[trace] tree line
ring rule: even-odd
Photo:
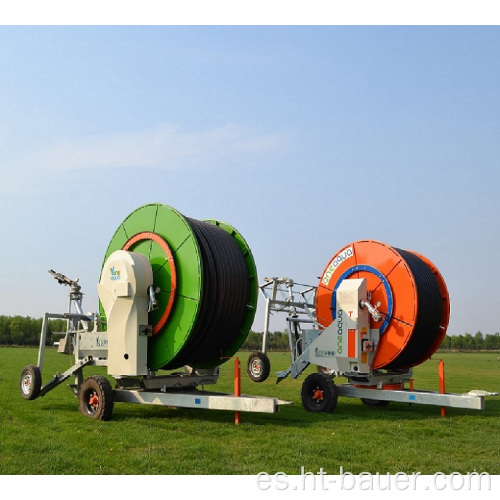
[[[479,331],[475,334],[466,333],[463,335],[446,335],[441,344],[439,350],[452,351],[496,351],[500,350],[500,333],[488,334],[485,335]],[[268,332],[267,346],[267,350],[290,351],[288,330],[282,331]],[[263,333],[251,331],[242,347],[243,350],[260,351],[262,348]]]
[[[269,332],[267,338],[267,350],[274,351],[290,351],[290,345],[288,331],[281,331]],[[262,351],[263,332],[256,332],[251,330],[248,335],[242,347],[243,350]]]
[[[0,345],[37,346],[39,342],[42,323],[42,318],[36,318],[17,316],[0,316]],[[495,351],[500,350],[500,333],[485,334],[479,331],[474,334],[466,333],[462,335],[446,335],[439,349],[454,351]],[[290,351],[288,330],[268,332],[267,349],[271,351]],[[66,331],[66,319],[51,319],[48,323],[46,345],[50,345],[61,338],[53,333]],[[263,333],[251,330],[242,346],[243,350],[258,351],[262,350]]]
[[[37,319],[29,317],[15,316],[0,316],[0,345],[33,346],[39,344],[40,335],[42,326],[42,318]],[[66,320],[60,319],[53,319],[48,321],[47,330],[47,336],[46,345],[52,345],[55,340],[59,340],[60,336],[54,336],[54,332],[62,332],[66,331]]]
[[[446,335],[441,344],[439,350],[481,351],[483,350],[490,351],[500,350],[500,333],[490,334],[484,335],[480,330],[473,335],[469,333],[465,333],[464,335]]]

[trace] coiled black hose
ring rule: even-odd
[[[246,308],[249,300],[248,271],[244,258],[238,245],[232,237],[222,229],[214,225],[191,218],[186,218],[196,237],[201,251],[202,267],[202,290],[199,314],[189,338],[174,361],[177,366],[185,365],[196,366],[212,361],[233,344],[238,336],[246,314]]]
[[[394,248],[403,258],[413,274],[416,286],[418,305],[417,317],[413,329],[411,337],[400,353],[387,367],[390,369],[401,369],[413,366],[423,359],[430,350],[436,339],[436,335],[440,333],[440,327],[443,303],[441,294],[437,280],[434,274],[427,264],[416,255],[408,251]]]

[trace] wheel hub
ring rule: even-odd
[[[320,389],[316,389],[314,392],[313,398],[318,402],[319,402],[323,401],[324,397],[324,394],[322,390]]]
[[[251,365],[252,374],[256,376],[259,376],[262,371],[262,363],[259,361],[261,360],[254,360]]]
[[[94,392],[90,397],[89,401],[90,409],[94,412],[97,408],[99,404],[99,399],[98,395]]]
[[[31,380],[31,374],[27,373],[23,378],[22,387],[24,393],[27,394],[30,392]]]

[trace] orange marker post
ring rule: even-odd
[[[440,393],[443,394],[445,393],[445,380],[444,365],[444,361],[441,359],[439,362],[439,385]],[[444,406],[441,406],[441,415],[443,418],[446,414],[446,410]]]
[[[238,398],[241,394],[241,367],[239,357],[235,357],[234,368],[234,395]],[[240,411],[235,411],[235,425],[239,425],[240,421]]]
[[[234,396],[237,397],[241,396],[241,366],[239,357],[222,357],[219,359],[234,359]],[[240,411],[235,411],[235,425],[239,425],[240,421]]]

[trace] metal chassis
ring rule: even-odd
[[[115,402],[121,402],[159,405],[166,406],[215,410],[226,410],[243,412],[277,413],[281,405],[290,404],[290,402],[268,397],[257,397],[245,395],[236,396],[232,394],[195,390],[197,389],[167,392],[155,391],[149,391],[141,389],[115,389]]]
[[[151,372],[146,376],[116,378],[116,386],[114,390],[114,402],[121,402],[193,408],[228,410],[239,412],[277,413],[282,405],[291,404],[291,402],[269,397],[239,395],[206,391],[204,386],[218,383],[219,369],[197,371],[185,366],[185,371],[157,376],[155,372]],[[75,364],[62,373],[56,373],[50,381],[42,385],[38,397],[43,396],[74,375],[76,383],[67,385],[75,395],[79,395],[80,388],[84,380],[83,369],[89,366],[107,366],[107,361],[102,348],[96,350],[95,355],[82,356],[80,349],[80,335],[97,334],[100,317],[96,314],[83,314],[81,304],[83,295],[77,282],[69,280],[64,276],[50,271],[58,281],[71,287],[68,314],[45,313],[43,318],[38,355],[37,366],[42,374],[45,347],[49,319],[66,319],[68,327],[64,334],[65,340],[63,351],[68,355],[74,350]],[[93,331],[89,331],[89,321],[94,323]],[[71,311],[76,308],[76,313]]]
[[[292,364],[295,360],[294,354],[296,351],[295,346],[301,338],[301,324],[316,324],[315,315],[315,296],[317,287],[296,283],[291,278],[274,278],[265,278],[263,283],[259,287],[266,301],[263,337],[262,344],[262,352],[267,353],[267,341],[269,332],[270,316],[275,312],[287,312],[287,316],[289,339],[292,356]],[[294,286],[299,287],[299,291],[293,289]]]
[[[484,397],[489,396],[496,396],[499,394],[480,390],[473,390],[463,394],[447,393],[409,389],[404,388],[404,383],[412,380],[412,369],[397,372],[371,371],[365,374],[328,371],[318,365],[318,371],[325,371],[333,378],[337,376],[348,378],[348,383],[336,384],[337,395],[342,396],[377,401],[397,402],[438,406],[481,410],[485,408]],[[291,364],[288,369],[277,373],[278,377],[277,383],[291,374],[292,378],[298,378],[310,364],[309,355],[314,348],[314,344],[321,332],[315,316],[314,294],[312,299],[306,300],[306,294],[311,292],[316,293],[316,287],[302,285],[303,291],[299,292],[300,299],[295,302],[292,288],[294,284],[293,280],[288,278],[266,278],[264,283],[260,287],[266,299],[266,311],[264,328],[262,352],[266,352],[266,346],[270,315],[274,312],[286,313],[291,353]],[[401,389],[384,389],[386,384],[401,384]],[[301,329],[301,323],[313,324],[313,328],[305,330]],[[300,335],[296,336],[292,334],[292,325],[296,325]],[[286,292],[286,297],[283,301],[277,298],[279,292]]]
[[[403,389],[399,390],[389,389],[391,390],[379,389],[362,388],[349,384],[340,384],[336,386],[338,395],[348,397],[380,401],[408,403],[411,404],[418,404],[469,409],[483,410],[485,408],[484,397],[496,394],[483,391],[473,391],[463,394],[446,393],[442,394],[437,392],[430,391]]]

